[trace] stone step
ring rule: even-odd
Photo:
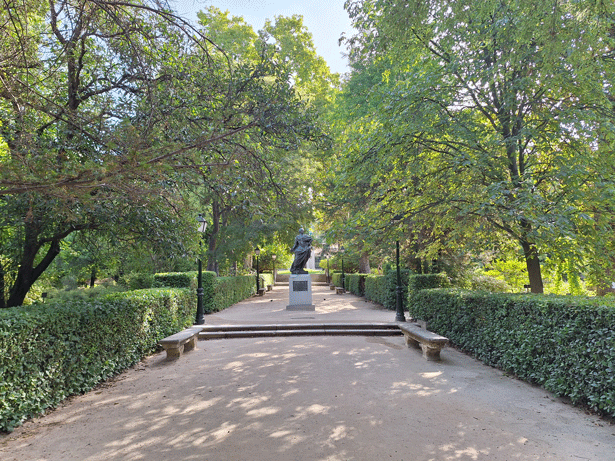
[[[361,323],[333,323],[331,324],[277,324],[255,325],[204,325],[199,335],[199,339],[203,340],[260,337],[305,336],[329,335],[333,336],[350,335],[377,336],[392,336],[403,335],[398,325],[385,323],[379,324]]]

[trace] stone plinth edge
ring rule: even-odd
[[[303,305],[288,305],[285,310],[292,311],[315,311],[315,305],[313,304],[307,304]]]

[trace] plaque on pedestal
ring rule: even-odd
[[[289,304],[286,309],[290,310],[315,311],[315,306],[312,302],[312,288],[311,279],[309,274],[291,274],[289,278]]]

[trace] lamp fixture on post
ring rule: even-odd
[[[198,230],[201,234],[201,237],[199,243],[198,272],[197,304],[197,308],[195,324],[200,325],[204,324],[204,317],[203,300],[204,292],[202,282],[202,262],[201,258],[202,252],[202,243],[207,227],[207,223],[200,212],[197,219],[198,225]]]
[[[260,250],[257,246],[254,251],[255,251],[256,259],[256,291],[257,295],[259,293],[260,285],[259,263],[259,261]]]
[[[325,257],[327,261],[327,284],[330,284],[330,270],[329,265],[330,255],[331,257],[330,253],[327,252],[325,256]]]

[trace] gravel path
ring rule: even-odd
[[[197,349],[172,362],[165,362],[164,353],[156,354],[88,394],[72,398],[46,416],[28,422],[10,434],[0,436],[0,457],[3,461],[68,460],[359,460],[505,460],[615,460],[615,425],[559,400],[548,392],[509,377],[453,349],[443,349],[441,362],[426,362],[419,351],[406,348],[402,337],[290,337],[200,341]],[[395,312],[385,310],[352,295],[336,295],[325,287],[314,286],[315,312],[286,312],[288,288],[278,287],[261,298],[252,298],[218,314],[206,317],[206,323],[379,322],[394,322]]]

